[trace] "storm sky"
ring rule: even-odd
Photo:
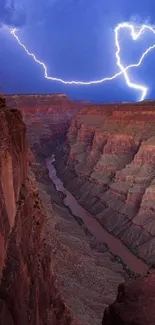
[[[30,52],[34,52],[37,58],[46,63],[49,75],[67,80],[95,80],[100,79],[106,76],[111,76],[120,70],[116,64],[115,53],[116,49],[114,41],[114,29],[117,24],[123,21],[134,22],[138,24],[148,23],[155,26],[155,0],[149,0],[145,1],[141,0],[110,0],[108,1],[98,0],[7,0],[0,0],[0,82],[3,93],[42,93],[65,92],[70,97],[74,99],[86,99],[94,101],[133,101],[139,99],[140,93],[128,88],[125,83],[123,76],[119,77],[115,80],[98,85],[84,86],[76,86],[62,85],[61,83],[45,80],[43,69],[34,62],[32,58],[28,57],[26,54],[6,28],[18,27],[18,35],[22,42],[26,45]],[[149,46],[155,44],[155,35],[149,32],[145,32],[139,40],[135,42],[131,38],[130,33],[124,30],[120,33],[121,57],[124,66],[138,61],[143,51]],[[141,67],[129,71],[130,79],[138,83],[149,87],[148,98],[155,98],[155,80],[154,76],[155,60],[155,49],[144,60]]]

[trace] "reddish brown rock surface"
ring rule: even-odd
[[[123,283],[119,285],[118,289],[118,293],[116,301],[106,309],[103,318],[102,325],[155,325],[155,312],[154,308],[155,304],[155,271],[151,271],[146,277],[140,278],[128,283]]]
[[[0,278],[1,278],[3,266],[5,258],[9,235],[12,228],[14,226],[16,213],[17,212],[16,201],[18,200],[22,184],[26,181],[27,173],[27,151],[26,132],[26,128],[22,120],[21,113],[16,110],[8,110],[3,106],[0,112],[0,123],[1,127],[0,134],[0,153],[1,151],[0,160],[0,209],[1,221],[0,236],[1,246],[2,252],[0,262]]]
[[[75,324],[68,309],[59,295],[54,275],[52,270],[50,250],[45,241],[45,214],[34,181],[28,171],[27,157],[28,151],[26,137],[26,130],[25,125],[22,120],[21,113],[14,109],[9,110],[5,107],[0,98],[1,107],[0,112],[0,179],[0,272],[0,324],[7,325],[41,325],[45,324],[50,325],[62,325]]]

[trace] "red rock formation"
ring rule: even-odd
[[[102,323],[102,325],[155,325],[155,312],[154,308],[155,304],[155,271],[151,271],[146,277],[138,278],[132,282],[120,284],[118,288],[118,293],[116,301],[105,311]]]
[[[1,249],[0,256],[0,324],[9,325],[41,325],[45,324],[50,325],[76,324],[73,321],[69,311],[58,293],[57,287],[51,264],[50,251],[48,247],[45,243],[45,217],[42,205],[33,179],[28,173],[28,160],[27,156],[28,152],[26,137],[26,128],[19,111],[14,109],[10,110],[4,107],[5,103],[0,100],[1,105],[0,116],[0,153],[0,217],[1,221],[0,226],[0,245]]]

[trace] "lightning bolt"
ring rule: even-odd
[[[128,74],[128,70],[132,68],[135,68],[140,66],[144,58],[151,50],[155,48],[155,43],[154,45],[149,47],[142,55],[139,60],[136,64],[132,64],[125,67],[123,65],[121,62],[120,53],[121,49],[119,41],[119,33],[121,29],[128,29],[130,32],[132,38],[135,42],[138,39],[145,30],[153,32],[155,35],[155,30],[149,25],[142,25],[140,29],[138,26],[139,30],[138,32],[135,31],[135,27],[132,23],[122,22],[116,26],[114,30],[115,38],[116,51],[115,53],[117,66],[118,66],[120,71],[112,76],[110,77],[106,77],[102,79],[89,81],[66,81],[62,79],[54,77],[48,75],[47,67],[44,62],[41,61],[37,59],[34,53],[29,52],[29,51],[26,46],[22,43],[18,35],[17,36],[18,29],[14,28],[9,30],[20,46],[24,49],[27,54],[33,58],[35,62],[36,62],[41,66],[43,67],[44,71],[44,76],[46,79],[55,81],[60,82],[64,84],[75,85],[86,85],[97,84],[102,83],[106,81],[110,81],[115,79],[119,76],[123,74],[127,85],[128,85],[128,87],[132,88],[141,92],[140,101],[144,100],[147,94],[148,88],[144,86],[131,82]]]

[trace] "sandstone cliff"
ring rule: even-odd
[[[0,244],[1,248],[0,257],[0,324],[7,325],[39,325],[74,324],[69,311],[58,293],[57,287],[51,264],[51,254],[49,248],[45,242],[45,214],[35,184],[35,180],[31,173],[28,173],[28,151],[26,137],[26,127],[22,120],[21,113],[15,109],[6,109],[4,99],[0,97],[0,153],[0,217],[1,221],[0,226]]]

